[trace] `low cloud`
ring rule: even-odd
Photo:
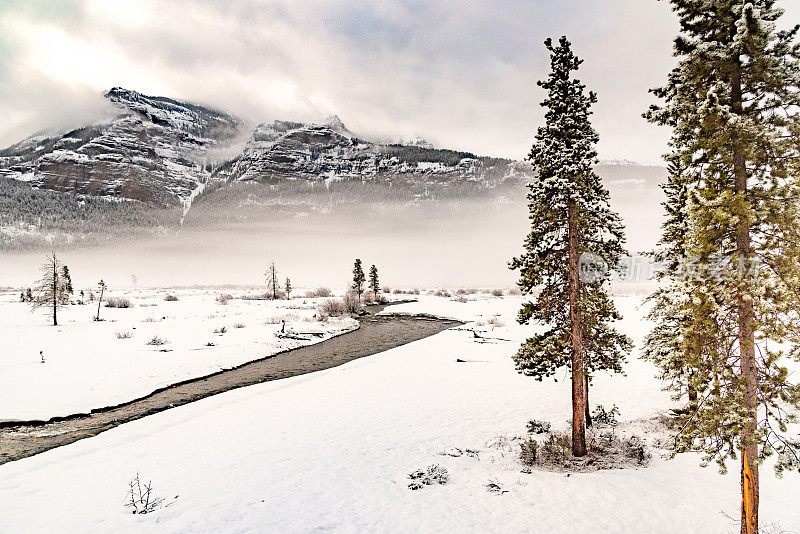
[[[665,149],[667,131],[645,124],[640,115],[652,100],[646,90],[663,82],[672,63],[671,41],[677,26],[666,2],[565,0],[560,2],[511,0],[488,2],[453,0],[432,3],[412,0],[325,2],[295,0],[210,2],[202,0],[115,2],[87,0],[49,3],[10,2],[0,9],[0,114],[6,118],[0,126],[0,145],[6,146],[42,128],[76,126],[107,112],[101,93],[115,85],[211,105],[234,113],[253,123],[275,119],[316,120],[337,113],[353,131],[366,136],[422,136],[437,144],[478,153],[522,158],[526,153],[542,114],[539,104],[543,96],[535,81],[547,75],[548,56],[541,42],[548,36],[568,35],[586,61],[579,76],[600,95],[594,119],[601,136],[600,157],[655,161]]]

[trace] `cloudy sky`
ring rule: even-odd
[[[347,0],[239,0],[220,2],[197,0],[84,0],[66,1],[0,0],[0,145],[5,146],[43,128],[79,126],[105,112],[101,93],[117,84],[143,92],[205,103],[237,114],[254,123],[275,119],[318,120],[337,113],[352,131],[364,136],[422,136],[435,144],[482,154],[524,158],[542,114],[538,104],[543,95],[535,82],[546,74],[548,58],[542,40],[566,34],[586,61],[579,75],[599,96],[594,119],[601,136],[600,158],[656,162],[664,149],[668,132],[645,123],[640,115],[652,100],[646,89],[661,84],[672,64],[671,41],[677,26],[667,3],[654,0]],[[786,23],[800,21],[800,8],[795,1],[784,1]]]

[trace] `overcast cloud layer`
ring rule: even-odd
[[[208,104],[234,113],[254,123],[276,119],[317,120],[337,113],[351,130],[365,136],[422,136],[435,144],[482,154],[524,158],[542,114],[539,104],[543,96],[535,81],[545,76],[549,59],[541,41],[566,34],[586,61],[579,75],[599,96],[594,119],[601,136],[600,157],[656,162],[664,151],[668,131],[646,124],[640,116],[652,99],[646,90],[663,82],[673,62],[670,45],[678,24],[667,3],[654,0],[532,0],[470,1],[362,0],[340,1],[291,0],[214,2],[199,0],[55,1],[1,0],[0,15],[0,145],[6,146],[44,128],[78,126],[104,113],[103,91],[117,85],[144,92]],[[800,21],[800,6],[785,0],[785,24]]]

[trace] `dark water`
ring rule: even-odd
[[[0,427],[0,464],[30,456],[89,437],[129,421],[240,387],[299,375],[338,366],[358,358],[369,356],[407,343],[428,337],[460,323],[424,316],[376,316],[385,307],[375,307],[370,315],[361,318],[358,330],[312,345],[278,354],[211,375],[167,387],[140,399],[117,406],[99,409],[90,414],[77,415],[45,422],[7,423]]]

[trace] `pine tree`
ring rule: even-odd
[[[63,298],[63,303],[68,304],[71,297],[74,293],[74,291],[68,266],[64,265],[62,267]]]
[[[287,300],[290,300],[290,297],[292,289],[293,289],[291,283],[290,279],[287,277],[285,281],[285,286],[284,290],[285,290]]]
[[[377,299],[377,293],[379,292],[380,288],[379,282],[378,271],[377,267],[373,264],[370,268],[369,275],[369,286],[373,293],[374,298]]]
[[[271,290],[273,300],[277,299],[278,293],[278,281],[277,272],[274,261],[272,261],[269,266],[267,270],[264,274],[267,284],[268,290]]]
[[[366,281],[364,272],[362,268],[362,264],[361,259],[356,259],[354,264],[353,273],[353,280],[352,289],[355,290],[358,296],[358,302],[361,303],[361,295],[363,294],[365,281]]]
[[[519,287],[526,296],[540,289],[532,302],[524,303],[517,320],[523,325],[532,321],[547,325],[549,329],[528,339],[514,357],[517,371],[541,380],[555,373],[558,368],[567,367],[572,371],[572,447],[575,457],[587,454],[585,431],[588,408],[588,380],[591,373],[601,370],[619,372],[632,343],[608,324],[621,318],[603,287],[609,275],[608,267],[617,265],[623,252],[624,240],[620,218],[609,206],[609,196],[592,168],[597,156],[595,148],[598,137],[589,120],[597,96],[571,75],[583,62],[573,54],[570,42],[563,36],[556,47],[549,38],[545,44],[551,55],[551,71],[547,79],[538,84],[548,92],[542,106],[546,108],[545,125],[539,128],[529,157],[538,176],[530,183],[527,197],[531,230],[524,243],[525,254],[510,261],[510,268],[520,270]],[[601,268],[590,269],[581,276],[578,266],[589,267],[592,263]]]
[[[42,277],[37,283],[32,292],[32,306],[34,309],[46,307],[52,312],[53,326],[57,326],[57,311],[63,306],[65,289],[62,276],[62,265],[54,251],[46,259],[41,268]]]
[[[741,514],[741,533],[758,531],[758,465],[765,457],[777,452],[776,471],[800,467],[799,442],[786,436],[786,425],[800,401],[800,386],[789,381],[784,359],[797,356],[800,337],[800,234],[797,230],[800,165],[800,46],[795,42],[799,29],[776,31],[776,22],[783,13],[774,0],[670,0],[680,22],[680,33],[675,40],[675,55],[679,60],[665,86],[652,91],[664,104],[652,107],[645,115],[651,122],[672,127],[670,179],[666,185],[668,217],[659,252],[666,258],[666,284],[650,298],[665,308],[652,312],[657,324],[647,339],[646,355],[661,368],[661,376],[678,399],[684,400],[681,425],[674,451],[697,450],[704,452],[704,464],[715,460],[724,471],[726,460],[740,458],[743,502]],[[783,341],[794,347],[785,353],[777,344]],[[752,472],[752,480],[746,480],[745,470]]]

